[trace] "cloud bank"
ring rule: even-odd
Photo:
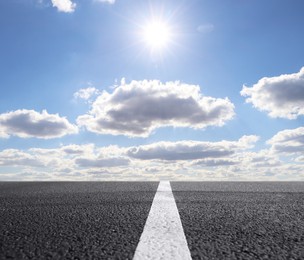
[[[300,131],[304,129],[294,129],[279,132],[269,142],[272,146],[268,149],[257,151],[251,151],[258,139],[258,136],[243,136],[239,140],[231,141],[225,140],[217,142],[186,141],[172,142],[159,142],[146,145],[141,145],[130,147],[109,146],[103,147],[98,147],[93,144],[86,144],[82,145],[72,144],[50,149],[40,148],[31,148],[26,150],[12,149],[7,149],[0,151],[0,180],[7,180],[126,180],[157,180],[162,179],[175,180],[276,180],[284,178],[290,180],[300,180],[304,178],[303,143]],[[283,152],[274,149],[273,145],[282,144],[298,148],[292,150],[288,149]]]
[[[67,119],[56,114],[49,114],[45,109],[40,113],[33,110],[28,110],[24,109],[22,110],[18,110],[6,113],[0,114],[0,137],[5,138],[12,136],[17,136],[23,138],[28,138],[33,137],[45,139],[56,138],[61,137],[68,134],[73,134],[78,133],[78,127],[69,123]]]
[[[275,118],[279,117],[282,118],[295,119],[299,116],[304,115],[304,66],[298,73],[282,75],[275,77],[266,77],[259,80],[258,83],[254,84],[251,88],[244,86],[240,95],[248,97],[246,100],[247,103],[252,103],[254,107],[262,111],[266,111],[268,115]]]
[[[129,85],[122,81],[121,85],[114,89],[113,93],[103,92],[92,105],[91,111],[87,114],[78,117],[77,122],[79,126],[84,126],[88,130],[100,134],[125,135],[131,137],[146,137],[150,135],[154,129],[167,126],[178,127],[188,127],[196,129],[202,129],[208,126],[221,126],[234,117],[234,105],[230,102],[228,98],[223,99],[204,96],[201,94],[199,86],[186,84],[178,82],[172,82],[162,83],[156,80],[149,81],[146,80],[142,81],[132,81]]]

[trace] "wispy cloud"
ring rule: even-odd
[[[104,3],[109,4],[115,4],[116,0],[93,0],[96,2]]]
[[[221,126],[225,124],[227,120],[233,119],[234,113],[234,106],[228,99],[216,98],[205,96],[200,92],[200,87],[195,85],[190,85],[178,82],[172,82],[162,83],[156,80],[152,81],[145,80],[143,81],[133,81],[129,84],[122,82],[121,85],[114,89],[113,93],[103,92],[92,105],[91,111],[87,114],[78,117],[77,121],[80,126],[84,126],[90,131],[100,134],[125,135],[133,137],[137,136],[144,137],[149,136],[154,129],[165,126],[182,127],[187,127],[201,129],[210,126]]]
[[[59,12],[64,12],[69,13],[74,12],[76,7],[76,3],[74,3],[70,0],[51,0],[54,8],[55,6]]]
[[[298,73],[276,76],[278,77],[266,77],[261,79],[255,84],[251,87],[244,86],[240,95],[250,97],[246,99],[246,103],[252,103],[254,107],[267,112],[269,116],[274,117],[286,118],[290,119],[294,119],[301,115],[304,115],[304,67]]]
[[[94,87],[90,86],[92,87],[84,88],[83,88],[74,93],[74,99],[82,99],[88,102],[91,102],[94,97],[96,98],[97,95],[101,94],[99,90]]]
[[[73,134],[78,133],[78,127],[70,123],[65,117],[61,117],[57,114],[49,114],[45,109],[40,113],[33,110],[29,110],[23,109],[0,114],[0,137],[7,138],[12,135],[24,138],[34,137],[38,138],[47,139],[61,137],[68,134]]]
[[[115,0],[94,0],[94,2],[98,2],[102,3],[113,4],[117,1]]]

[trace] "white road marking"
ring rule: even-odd
[[[192,259],[187,243],[180,218],[169,181],[161,181],[159,184],[158,189],[155,196],[142,234],[133,259],[138,260],[153,259],[158,260],[162,259],[167,260],[188,260]]]

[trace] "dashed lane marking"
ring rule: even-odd
[[[135,260],[143,260],[147,259],[160,260],[188,260],[192,259],[187,243],[180,218],[173,194],[171,188],[170,181],[161,181],[159,185],[150,210],[145,226],[133,258]]]

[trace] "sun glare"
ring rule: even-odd
[[[152,49],[162,49],[167,46],[170,40],[171,36],[170,28],[169,27],[165,22],[159,21],[153,21],[145,26],[143,29],[143,39],[148,46]]]

